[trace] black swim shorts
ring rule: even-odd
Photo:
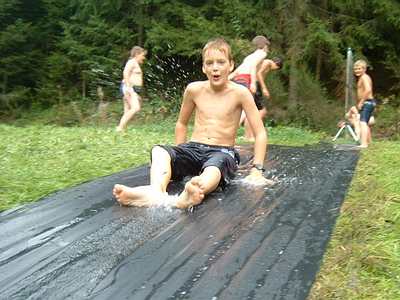
[[[253,97],[256,105],[258,109],[258,110],[262,110],[265,106],[265,98],[262,92],[261,86],[259,82],[257,80],[256,85],[256,92]]]
[[[198,176],[206,167],[213,166],[219,168],[222,176],[219,184],[223,189],[233,179],[240,161],[239,153],[232,147],[210,145],[194,142],[188,142],[177,146],[161,145],[156,145],[161,147],[167,151],[171,158],[172,180],[181,180],[186,176]]]
[[[143,92],[143,87],[141,86],[133,86],[133,89],[140,97]]]

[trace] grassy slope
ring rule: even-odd
[[[327,253],[325,257],[323,266],[311,293],[310,299],[400,299],[400,248],[399,244],[400,236],[400,164],[397,158],[400,150],[400,142],[374,142],[373,146],[363,152],[352,184]],[[28,202],[34,201],[54,191],[98,177],[114,173],[127,168],[141,165],[149,161],[149,150],[154,143],[173,143],[173,119],[152,124],[136,124],[130,128],[127,134],[122,136],[114,133],[113,128],[95,127],[78,127],[70,128],[38,125],[21,127],[0,124],[0,210],[6,209]],[[318,142],[322,136],[299,129],[291,128],[273,128],[269,130],[270,144],[297,145],[309,144]],[[238,143],[244,142],[239,138]]]
[[[45,126],[38,126],[16,127],[0,124],[0,210],[35,200],[54,191],[98,177],[114,173],[129,167],[141,165],[149,161],[149,150],[154,143],[164,143],[173,141],[173,128],[161,122],[152,126],[141,125],[130,129],[126,135],[115,134],[113,129],[89,127],[78,127],[72,128]]]
[[[324,263],[309,298],[310,300],[319,299],[385,299],[389,300],[400,299],[400,160],[398,159],[400,151],[400,142],[374,142],[370,148],[362,153],[358,166],[335,229],[329,248],[325,256]]]

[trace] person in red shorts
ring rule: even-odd
[[[252,41],[252,43],[255,49],[252,53],[245,57],[242,63],[230,74],[228,78],[234,82],[238,84],[242,85],[249,89],[253,96],[256,92],[257,72],[264,59],[265,59],[269,50],[270,41],[264,36],[260,35],[255,37]],[[251,132],[251,128],[247,122],[245,122],[245,132]],[[246,114],[242,113],[240,124],[245,120],[245,115]]]

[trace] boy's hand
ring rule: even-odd
[[[256,86],[255,82],[252,82],[250,85],[250,92],[254,95],[256,92]]]
[[[267,89],[263,89],[262,92],[265,97],[269,99],[270,98],[270,94],[268,90]]]
[[[245,181],[251,184],[258,185],[271,185],[275,184],[275,182],[264,177],[262,171],[263,170],[259,170],[253,167],[250,171],[250,173],[249,175],[245,177]]]

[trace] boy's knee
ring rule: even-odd
[[[203,171],[201,175],[203,177],[217,178],[219,181],[222,176],[222,173],[220,169],[216,166],[207,166]]]
[[[152,160],[153,159],[164,158],[170,158],[170,156],[167,150],[160,146],[154,146],[151,151]]]
[[[372,115],[368,123],[369,127],[370,126],[375,124],[375,119]]]

